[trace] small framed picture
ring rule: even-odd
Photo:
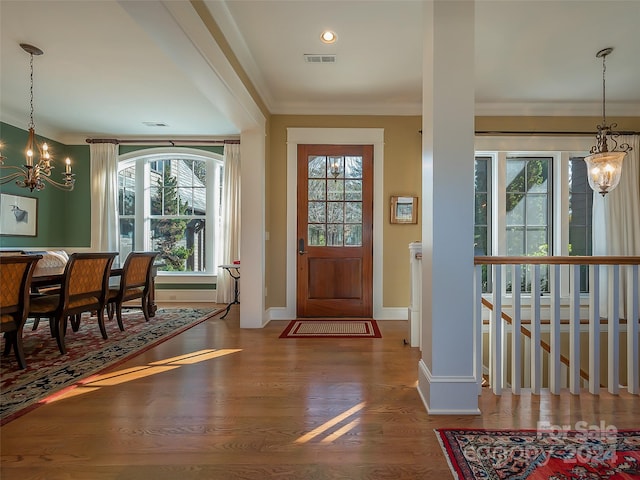
[[[0,194],[0,235],[5,236],[37,236],[37,213],[38,199],[36,198],[6,194]]]
[[[418,197],[410,196],[391,196],[391,209],[390,222],[397,224],[417,224],[418,201]]]

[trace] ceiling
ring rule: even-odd
[[[0,121],[26,129],[29,115],[29,57],[18,44],[29,43],[41,48],[45,55],[34,57],[34,119],[39,133],[66,143],[83,143],[85,137],[204,138],[238,135],[247,118],[255,118],[257,109],[233,74],[212,37],[188,1],[106,0],[61,1],[0,0]],[[419,115],[421,111],[422,69],[422,2],[415,0],[284,0],[203,0],[228,43],[271,114]],[[600,115],[602,98],[602,63],[594,54],[606,46],[616,47],[607,60],[607,115],[640,116],[640,1],[477,0],[475,17],[476,59],[476,114],[481,115]],[[304,62],[304,54],[335,54],[335,64],[313,64]],[[333,45],[323,45],[318,36],[326,28],[336,31],[339,40]]]

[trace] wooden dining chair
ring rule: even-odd
[[[113,318],[114,310],[120,331],[124,331],[124,327],[122,319],[122,309],[125,302],[137,299],[141,299],[141,306],[146,321],[150,320],[150,302],[149,302],[153,278],[152,272],[153,264],[158,252],[130,252],[123,266],[119,286],[110,288],[107,302],[108,304],[107,308],[109,319]]]
[[[61,286],[59,293],[33,296],[29,310],[29,316],[49,318],[52,335],[56,338],[59,349],[62,354],[66,354],[65,339],[68,321],[71,319],[73,330],[78,330],[82,313],[96,311],[98,323],[103,339],[108,338],[104,322],[104,313],[109,287],[109,280],[112,263],[117,253],[107,252],[99,253],[77,253],[70,255],[69,260],[66,265]]]
[[[26,368],[26,362],[23,347],[22,335],[29,307],[29,293],[31,280],[36,264],[43,257],[40,255],[17,255],[13,256],[0,256],[0,308],[1,330],[5,338],[4,356],[8,356],[12,346],[20,369]]]

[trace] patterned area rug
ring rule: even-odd
[[[85,315],[77,332],[73,332],[69,326],[66,336],[67,355],[60,355],[55,338],[51,337],[48,320],[41,321],[37,330],[32,331],[32,320],[28,320],[23,337],[27,368],[23,370],[18,369],[13,350],[9,357],[3,357],[0,366],[0,426],[36,407],[50,395],[55,394],[85,378],[124,361],[204,321],[223,310],[199,309],[160,309],[147,323],[140,309],[123,310],[124,332],[119,331],[116,320],[106,321],[108,340],[103,340],[95,317],[89,318]]]
[[[303,319],[291,321],[279,337],[282,338],[381,338],[381,333],[375,320],[369,319]]]
[[[506,430],[440,429],[436,432],[454,477],[461,480],[546,479],[553,480],[598,479],[620,480],[640,478],[640,431],[618,430],[611,426],[589,425],[576,426],[577,430],[566,430],[562,427],[553,427],[549,430]]]

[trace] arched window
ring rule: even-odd
[[[215,273],[214,263],[220,212],[223,166],[222,155],[201,150],[182,148],[159,148],[138,151],[120,156],[118,171],[118,205],[120,236],[120,258],[124,258],[132,251],[157,251],[160,272]]]

